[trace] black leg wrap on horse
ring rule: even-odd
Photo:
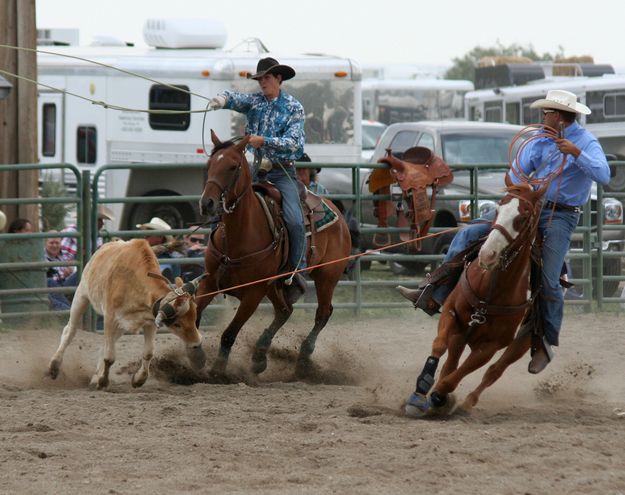
[[[430,397],[432,405],[437,408],[442,407],[447,403],[447,394],[443,395],[437,392],[433,392]]]
[[[439,360],[439,359],[430,355],[427,360],[421,373],[417,379],[416,386],[416,393],[419,394],[426,395],[431,388],[434,382],[434,375],[435,375]]]

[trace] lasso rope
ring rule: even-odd
[[[445,230],[417,238],[400,242],[372,250],[368,250],[364,252],[321,263],[301,269],[294,270],[290,272],[286,272],[276,275],[234,286],[204,294],[196,297],[196,299],[216,295],[241,288],[250,286],[282,278],[292,277],[297,273],[307,272],[317,268],[348,260],[356,259],[368,255],[375,254],[379,251],[387,250],[396,247],[430,238],[433,238],[449,232],[454,232],[465,227],[460,226]]]
[[[534,176],[525,174],[520,165],[520,157],[526,146],[537,139],[548,138],[553,140],[560,139],[560,133],[555,129],[549,126],[542,124],[532,124],[525,127],[514,136],[509,146],[508,153],[509,168],[515,177],[528,184],[541,186],[549,182],[556,176],[561,175],[567,160],[567,155],[561,153],[558,149],[554,150],[541,164],[534,172]],[[558,168],[554,170],[544,177],[537,177],[535,176],[538,171],[549,163],[556,153],[562,154],[562,159]],[[519,140],[523,140],[515,153],[514,149]]]
[[[97,100],[46,84],[12,72],[0,69],[0,73],[12,77],[65,94],[67,94],[107,109],[132,112],[143,113],[167,115],[173,115],[197,113],[201,113],[205,114],[210,109],[181,111],[179,110],[158,110],[140,109],[125,107],[119,105],[111,104],[101,100]],[[22,47],[4,44],[0,44],[0,48],[4,48],[22,51],[47,54],[67,58],[78,60],[110,69],[139,78],[206,100],[210,102],[211,98],[146,76],[110,65],[81,57],[44,50]]]

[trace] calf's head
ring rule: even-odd
[[[155,323],[158,329],[167,329],[182,339],[186,345],[187,355],[192,365],[196,368],[202,368],[207,360],[202,347],[202,336],[196,325],[197,311],[194,296],[200,281],[205,276],[203,275],[190,282],[183,283],[180,278],[176,278],[176,287],[155,302],[152,310],[155,317]]]

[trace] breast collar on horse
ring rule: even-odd
[[[265,247],[261,249],[237,258],[232,258],[228,255],[227,236],[225,223],[221,223],[218,228],[223,229],[224,233],[223,237],[224,247],[223,252],[216,247],[214,240],[214,236],[218,229],[211,232],[207,246],[207,253],[219,262],[219,267],[216,276],[216,281],[217,285],[221,290],[220,280],[227,267],[235,266],[239,267],[253,264],[257,264],[274,251],[282,244],[284,237],[284,229],[277,229],[277,233],[274,232],[274,237],[271,243]],[[224,209],[225,214],[231,213],[236,205],[236,202],[229,212]],[[246,193],[244,192],[239,198],[240,198]]]
[[[461,287],[466,300],[473,307],[474,311],[468,324],[469,326],[467,336],[474,326],[485,323],[487,314],[496,315],[510,314],[526,310],[531,304],[539,291],[534,292],[524,303],[517,305],[498,305],[490,304],[497,278],[498,271],[494,272],[491,277],[487,296],[485,300],[480,299],[471,286],[467,276],[468,267],[474,260],[465,265],[461,278]],[[524,227],[514,239],[504,226],[494,223],[492,228],[497,230],[510,242],[500,257],[501,261],[498,267],[499,271],[505,271],[520,252],[523,245],[524,238],[533,239],[538,225],[538,212],[542,206],[540,202],[532,206],[530,220],[524,224]],[[527,199],[512,193],[507,194],[528,203]]]

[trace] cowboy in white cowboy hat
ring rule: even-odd
[[[550,90],[545,97],[532,103],[531,108],[542,108],[544,125],[560,131],[559,138],[545,137],[531,141],[523,150],[514,166],[520,168],[526,176],[533,172],[535,178],[543,178],[557,171],[566,155],[566,163],[559,176],[552,181],[545,195],[546,202],[539,221],[539,231],[543,238],[540,304],[542,312],[544,337],[542,343],[532,350],[532,359],[528,368],[529,373],[538,373],[546,367],[553,357],[552,346],[559,345],[559,334],[563,316],[563,294],[560,282],[560,276],[565,257],[569,249],[572,234],[578,223],[581,208],[589,199],[593,181],[605,185],[610,181],[610,171],[603,149],[596,138],[575,121],[578,114],[588,115],[592,112],[587,106],[577,101],[576,94],[563,90]],[[414,305],[430,314],[435,314],[455,285],[432,282],[440,276],[433,272],[421,288],[415,290],[400,288],[402,295],[412,301]],[[482,222],[470,225],[457,233],[445,257],[445,262],[451,260],[455,255],[490,231],[491,224]],[[508,176],[515,184],[522,180],[509,171]]]
[[[299,101],[281,89],[282,82],[293,78],[296,73],[292,67],[279,63],[275,58],[267,57],[259,60],[255,72],[247,77],[258,81],[261,91],[251,94],[240,93],[227,90],[212,99],[208,109],[215,110],[223,108],[236,111],[247,116],[246,134],[251,136],[249,146],[254,155],[257,170],[262,167],[266,173],[258,172],[258,178],[269,180],[281,191],[283,203],[283,214],[289,236],[289,259],[292,269],[301,269],[307,266],[305,249],[306,245],[303,213],[300,205],[294,163],[304,153],[304,110]],[[288,286],[286,296],[292,304],[304,293],[306,286],[302,276],[297,274],[293,277],[296,283]]]
[[[165,221],[158,217],[153,217],[149,222],[141,224],[136,224],[136,228],[143,230],[147,230],[164,231],[171,230],[171,226]],[[159,235],[147,236],[146,239],[152,245],[156,245],[165,243],[172,242],[174,238],[170,235],[166,235],[157,234]]]

